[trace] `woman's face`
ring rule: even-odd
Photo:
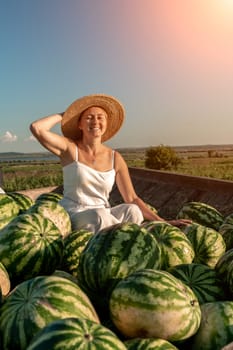
[[[83,135],[90,137],[90,136],[95,137],[101,137],[105,132],[107,128],[107,115],[105,111],[102,108],[98,107],[90,107],[83,112],[80,119],[79,120],[78,126],[81,131],[82,131]]]

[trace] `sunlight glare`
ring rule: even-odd
[[[229,11],[233,11],[233,0],[215,0],[214,5],[215,3],[216,10],[227,12]]]

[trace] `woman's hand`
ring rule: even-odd
[[[167,222],[172,225],[178,227],[187,226],[192,224],[193,223],[192,220],[186,219],[179,219],[175,220],[168,220]]]

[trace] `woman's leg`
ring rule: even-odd
[[[99,208],[95,209],[89,209],[76,213],[75,212],[70,214],[71,221],[72,225],[72,230],[86,229],[90,231],[95,233],[104,228],[118,223],[120,222],[115,216],[111,215],[110,209],[108,208]]]
[[[72,230],[86,229],[90,231],[95,233],[106,227],[108,227],[118,223],[125,222],[132,222],[137,224],[141,224],[144,219],[142,213],[140,209],[137,205],[133,204],[121,204],[111,208],[107,208],[89,209],[76,213],[77,212],[70,213],[71,222],[72,226]]]
[[[137,224],[141,224],[142,223],[144,219],[141,211],[139,207],[135,204],[128,204],[122,203],[124,204],[121,204],[111,208],[111,214],[116,217],[119,221],[120,222],[132,222]]]

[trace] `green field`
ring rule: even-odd
[[[173,172],[195,176],[201,176],[219,179],[229,180],[233,181],[233,146],[223,147],[206,147],[187,148],[181,147],[176,149],[177,155],[182,159],[182,164],[176,169],[172,170]],[[1,172],[3,176],[3,186],[6,191],[12,191],[23,190],[51,186],[58,186],[62,184],[62,169],[59,163],[56,161],[49,160],[45,161],[23,161],[2,161],[0,164]],[[144,167],[145,161],[145,156],[146,148],[133,148],[131,149],[119,149],[120,152],[126,161],[129,167]]]
[[[57,186],[62,184],[62,170],[60,164],[56,162],[44,161],[46,162],[19,162],[1,162],[1,171],[3,175],[3,186],[5,191],[10,191],[25,190],[43,187],[53,186]]]
[[[181,147],[176,149],[177,155],[181,158],[182,162],[177,169],[173,169],[172,172],[189,175],[196,176],[200,176],[233,181],[233,146],[223,147],[218,146],[214,147],[216,148],[204,146],[206,147],[189,148]],[[144,167],[145,161],[145,155],[146,149],[140,149],[133,151],[127,150],[120,151],[125,159],[129,167]]]

